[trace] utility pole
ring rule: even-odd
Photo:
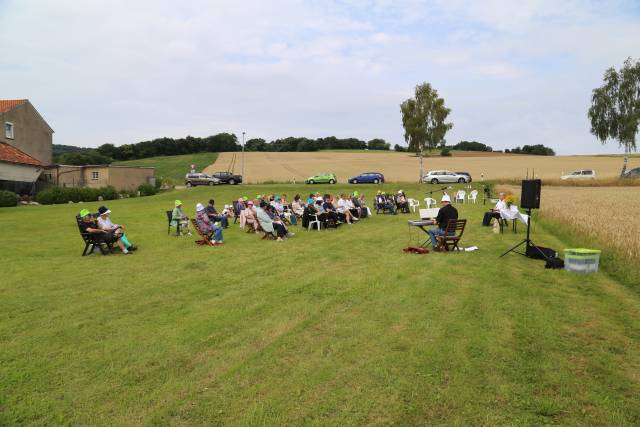
[[[242,134],[242,153],[241,166],[242,182],[244,183],[246,182],[244,174],[244,160],[245,140],[245,131],[243,131]]]

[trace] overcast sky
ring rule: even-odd
[[[605,68],[620,67],[627,56],[640,58],[640,3],[636,1],[536,1],[308,0],[179,1],[153,0],[68,1],[0,0],[0,99],[28,98],[56,131],[53,143],[86,146],[131,143],[163,136],[205,136],[225,131],[269,140],[285,136],[383,138],[392,144],[404,143],[399,104],[412,95],[416,84],[429,81],[446,101],[454,127],[447,137],[449,145],[462,140],[477,140],[498,149],[540,143],[553,147],[560,154],[622,152],[614,141],[603,148],[589,132],[587,114],[592,89],[600,85]]]

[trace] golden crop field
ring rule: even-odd
[[[543,218],[549,218],[567,226],[570,230],[590,236],[617,251],[626,258],[640,262],[640,220],[637,216],[640,212],[640,190],[636,187],[557,187],[543,186],[541,197],[541,206],[540,213]],[[513,186],[500,186],[499,190],[506,190],[519,197],[520,188]]]
[[[345,182],[348,177],[369,171],[383,173],[387,182],[417,182],[419,175],[419,159],[406,153],[386,152],[342,152],[323,151],[319,152],[245,152],[244,176],[247,183],[257,183],[270,181],[281,182],[300,182],[309,176],[325,172],[332,172],[336,174],[339,182]],[[424,157],[424,171],[437,170],[465,171],[470,173],[477,182],[483,174],[485,180],[524,178],[528,170],[530,175],[534,170],[536,176],[545,179],[558,179],[562,174],[578,169],[595,169],[598,177],[605,178],[613,178],[619,175],[622,165],[622,158],[611,156],[537,156],[513,155],[498,153],[478,153],[466,155],[458,153],[452,157]],[[241,153],[221,153],[215,163],[203,170],[208,173],[227,170],[232,164],[236,174],[241,172]],[[629,160],[629,168],[640,166],[640,158],[634,157]]]

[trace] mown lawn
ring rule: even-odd
[[[165,212],[178,197],[189,210],[214,195],[219,205],[238,196],[269,192],[325,192],[329,186],[266,186],[193,188],[146,198],[109,202],[114,221],[127,224],[130,239],[141,247],[135,255],[80,256],[83,247],[73,216],[82,207],[97,208],[98,203],[1,209],[0,284],[0,425],[46,424],[99,425],[231,425],[356,425],[367,424],[542,425],[639,425],[640,417],[640,296],[603,273],[585,276],[543,269],[543,263],[512,254],[499,260],[498,255],[523,237],[523,233],[498,235],[479,226],[484,206],[460,206],[461,216],[471,220],[463,242],[480,246],[480,251],[456,254],[406,255],[400,250],[408,244],[407,215],[378,215],[359,224],[328,231],[302,231],[284,243],[265,241],[234,228],[225,231],[225,246],[213,248],[196,246],[192,238],[167,236]],[[559,249],[566,247],[537,224],[534,234],[537,243]],[[426,186],[402,185],[409,195],[423,198]],[[377,187],[359,186],[370,197]],[[329,188],[336,193],[348,187],[337,185]]]
[[[134,160],[114,162],[114,165],[141,166],[151,166],[156,168],[155,176],[165,182],[180,185],[184,184],[184,177],[190,170],[192,164],[196,165],[196,170],[200,171],[216,161],[219,153],[206,152],[198,153],[184,155],[168,156],[160,156]]]

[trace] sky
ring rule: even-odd
[[[445,100],[454,128],[445,136],[450,146],[462,140],[477,140],[498,150],[532,143],[550,146],[559,154],[622,153],[615,140],[604,146],[590,134],[587,114],[592,90],[601,85],[604,71],[610,67],[620,68],[627,57],[640,58],[640,1],[602,1],[546,0],[524,1],[394,0],[244,0],[240,2],[201,0],[182,2],[163,0],[0,0],[0,99],[28,98],[54,129],[54,143],[92,147],[107,143],[122,144],[162,137],[205,136],[225,132],[270,140],[289,136],[383,138],[393,144],[405,144],[399,104],[413,95],[416,84],[429,81]]]

